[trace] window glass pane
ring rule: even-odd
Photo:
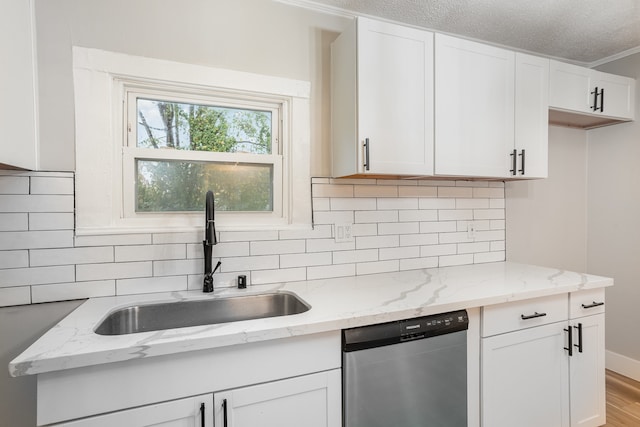
[[[259,164],[207,163],[175,161],[136,160],[137,179],[136,194],[136,212],[204,211],[205,195],[208,189],[215,193],[215,209],[219,211],[273,212],[273,166]]]
[[[138,98],[137,103],[137,147],[221,152],[271,154],[272,146],[272,111],[264,111],[172,102]]]

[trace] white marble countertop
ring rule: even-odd
[[[613,285],[613,279],[591,275],[507,262],[430,269],[268,285],[252,286],[245,290],[231,289],[220,289],[211,294],[193,291],[92,298],[81,305],[10,363],[9,370],[12,376],[31,375],[73,368],[246,343],[335,330],[511,301],[609,286]],[[292,291],[312,307],[309,311],[295,315],[115,336],[101,336],[93,332],[95,328],[112,310],[134,304],[204,298],[215,298],[273,291]]]

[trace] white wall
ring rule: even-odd
[[[586,271],[587,263],[587,216],[586,212],[587,202],[587,161],[586,130],[549,126],[549,178],[544,180],[506,182],[505,191],[506,198],[507,256],[508,261],[520,262],[576,271]]]
[[[131,54],[308,81],[312,85],[311,110],[312,176],[328,176],[330,172],[329,105],[330,44],[349,23],[346,18],[322,14],[268,0],[164,0],[37,0],[36,5],[39,83],[41,170],[74,171],[74,114],[71,46],[75,45]]]
[[[588,206],[589,223],[588,234],[588,272],[615,278],[615,286],[607,290],[606,345],[609,352],[607,364],[624,374],[640,380],[640,341],[636,328],[640,322],[640,213],[640,121],[588,131],[588,177],[589,181]],[[640,54],[636,54],[598,68],[603,71],[633,77],[637,80],[636,93],[636,119],[640,114]]]

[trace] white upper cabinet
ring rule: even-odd
[[[512,154],[516,153],[514,166],[514,156],[510,159],[512,163],[509,169],[511,176],[530,178],[546,178],[548,174],[548,107],[549,63],[548,59],[520,53],[515,53],[515,141]]]
[[[427,176],[433,174],[433,33],[363,18],[357,18],[353,25],[334,41],[332,49],[332,173],[334,177],[357,175],[405,175]]]
[[[547,176],[547,155],[548,123],[547,116],[548,60],[448,36],[437,34],[435,40],[435,175],[504,178],[539,178]]]
[[[635,80],[630,78],[610,74],[574,65],[551,60],[550,65],[549,106],[553,110],[550,116],[550,122],[556,124],[565,124],[587,128],[596,127],[634,119],[635,99]]]
[[[37,148],[36,83],[35,70],[34,21],[33,0],[3,0],[0,4],[0,56],[3,60],[0,84],[0,128],[4,134],[0,141],[0,168],[17,168],[34,170],[38,168]]]

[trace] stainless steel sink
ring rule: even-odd
[[[136,305],[119,309],[109,314],[98,326],[95,331],[98,335],[118,335],[202,325],[224,323],[245,320],[291,315],[306,312],[311,307],[294,294],[285,292],[260,294],[211,299],[197,299],[184,301]]]

